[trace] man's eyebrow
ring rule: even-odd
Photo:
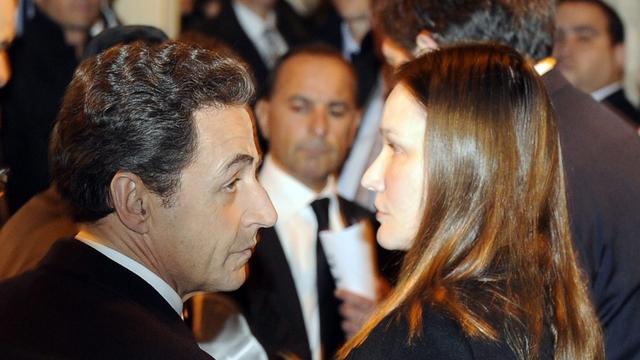
[[[237,166],[247,166],[252,164],[255,160],[253,156],[247,154],[241,153],[236,154],[230,159],[223,164],[220,168],[219,174],[226,173],[231,169]]]
[[[584,34],[599,34],[599,31],[595,28],[589,25],[579,25],[574,27],[573,26],[572,30],[577,33]]]

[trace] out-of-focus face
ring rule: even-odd
[[[162,277],[182,295],[195,291],[224,291],[237,289],[246,279],[245,267],[256,244],[256,233],[260,227],[271,227],[276,221],[276,213],[265,191],[255,176],[260,159],[255,146],[253,125],[248,110],[243,107],[232,107],[221,109],[206,107],[194,113],[197,130],[197,147],[195,160],[183,170],[178,191],[174,196],[174,203],[169,207],[163,206],[161,197],[154,197],[149,237],[152,241]]]
[[[382,43],[381,50],[386,62],[391,66],[395,68],[409,61],[412,57],[411,53],[405,49],[397,42],[393,40],[387,36],[384,36]]]
[[[613,45],[608,30],[608,24],[607,19],[603,11],[594,4],[579,3],[563,3],[558,6],[556,20],[556,35],[554,47],[554,55],[558,61],[559,69],[572,84],[581,90],[589,93],[615,82],[621,80],[624,54],[624,49],[621,44]]]
[[[270,155],[276,164],[289,174],[313,190],[320,191],[325,186],[328,176],[336,172],[342,162],[353,139],[359,119],[359,113],[356,103],[356,82],[350,69],[341,60],[326,56],[301,54],[292,57],[283,64],[275,83],[270,100],[260,104],[258,115],[263,132],[270,142]]]
[[[380,224],[377,234],[378,243],[386,249],[399,250],[406,250],[410,248],[416,235],[422,216],[422,204],[425,185],[425,167],[424,140],[427,114],[406,87],[401,82],[391,92],[385,104],[381,126],[381,131],[384,141],[384,145],[379,155],[367,170],[362,179],[363,186],[376,192],[375,206],[377,210],[376,217]]]
[[[100,9],[100,0],[37,0],[38,7],[53,20],[66,30],[88,30],[98,18]]]
[[[4,86],[8,81],[11,74],[9,60],[6,51],[6,49],[15,37],[15,26],[16,4],[14,0],[0,0],[0,88]]]
[[[349,20],[354,19],[364,18],[369,16],[371,7],[370,0],[332,0],[333,3],[336,9],[342,18]]]
[[[5,46],[11,42],[15,36],[16,3],[15,0],[0,0],[0,45]]]

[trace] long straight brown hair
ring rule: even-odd
[[[560,146],[552,107],[541,80],[531,65],[513,49],[498,44],[468,44],[449,47],[431,52],[404,65],[398,72],[398,81],[412,92],[415,101],[426,109],[425,152],[425,194],[421,224],[414,242],[406,255],[398,284],[387,299],[365,325],[338,353],[340,360],[362,344],[373,329],[387,317],[405,317],[409,325],[407,344],[420,339],[423,307],[430,306],[454,318],[468,336],[493,341],[505,341],[520,360],[540,357],[542,338],[546,333],[553,338],[554,359],[602,359],[604,355],[601,329],[579,270],[571,239],[566,203]]]

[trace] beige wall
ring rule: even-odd
[[[626,52],[626,66],[625,87],[630,98],[637,104],[640,97],[640,0],[604,0],[613,6],[618,12],[622,18],[625,26],[625,32],[626,38],[625,42]]]
[[[170,37],[175,38],[179,32],[180,10],[179,0],[116,0],[114,6],[116,12],[125,25],[151,25],[159,28],[166,32]]]

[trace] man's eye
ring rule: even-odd
[[[591,42],[593,40],[594,36],[590,35],[581,35],[577,36],[578,41],[583,42]]]
[[[335,104],[337,105],[330,106],[329,110],[330,116],[335,117],[342,117],[346,115],[348,111],[348,107],[342,104]]]
[[[297,113],[303,113],[307,111],[308,110],[308,106],[306,104],[302,103],[295,103],[290,105],[291,110]]]
[[[337,118],[342,117],[346,114],[346,110],[344,109],[333,109],[330,111],[330,115]]]
[[[235,191],[237,187],[237,183],[241,180],[238,178],[234,178],[234,179],[227,183],[223,186],[223,190],[227,192],[235,192]]]

